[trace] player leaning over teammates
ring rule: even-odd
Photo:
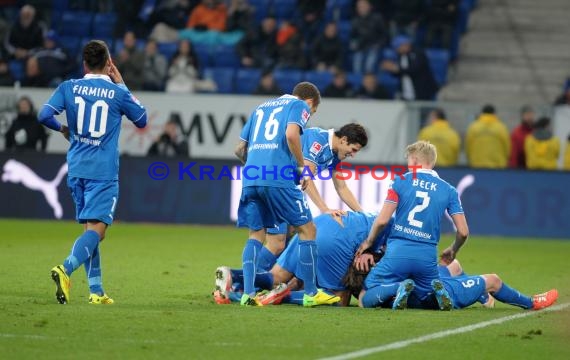
[[[300,278],[304,281],[305,287],[303,305],[308,307],[341,301],[338,297],[329,295],[316,287],[315,260],[317,250],[315,240],[316,232],[311,213],[301,190],[296,187],[295,177],[301,175],[300,182],[303,190],[311,180],[310,174],[303,174],[303,161],[301,135],[311,114],[315,113],[321,100],[319,91],[313,83],[301,82],[295,86],[292,95],[287,94],[259,105],[252,113],[242,132],[235,153],[245,164],[244,171],[258,171],[256,175],[244,173],[241,196],[238,211],[237,226],[249,228],[249,238],[245,245],[242,256],[242,265],[244,277],[244,293],[241,299],[241,304],[246,306],[257,305],[254,298],[257,255],[261,249],[266,233],[264,229],[285,222],[295,227],[299,235]]]
[[[367,145],[368,139],[366,131],[360,124],[352,123],[343,126],[337,130],[332,129],[310,128],[306,129],[301,137],[304,165],[310,169],[312,173],[316,174],[322,170],[328,169],[337,193],[342,201],[354,211],[361,212],[362,208],[342,177],[338,175],[337,167],[339,163],[349,157],[354,157],[361,149]],[[260,250],[258,260],[258,271],[267,271],[271,269],[279,255],[285,247],[288,227],[284,222],[277,227],[267,229],[265,246]],[[340,216],[340,211],[331,210],[321,197],[314,183],[310,181],[305,190],[309,197],[322,213],[335,213]]]
[[[39,113],[39,121],[50,129],[61,132],[70,142],[67,158],[69,168],[68,173],[68,183],[76,208],[76,217],[79,223],[84,224],[84,232],[75,242],[69,255],[62,265],[55,266],[51,271],[51,276],[57,287],[56,294],[57,301],[63,305],[70,301],[70,275],[83,264],[87,275],[90,292],[89,304],[112,304],[113,300],[105,293],[102,286],[99,242],[103,240],[107,226],[112,224],[119,191],[118,181],[119,159],[118,141],[122,115],[126,115],[138,128],[145,127],[147,118],[145,109],[130,92],[124,83],[121,75],[111,60],[107,46],[103,41],[91,40],[83,47],[83,63],[86,74],[82,79],[70,80],[61,83]],[[53,116],[66,111],[67,126],[59,123]]]
[[[368,237],[362,244],[356,253],[357,257],[372,244],[377,235],[384,229],[395,211],[395,222],[389,237],[386,254],[365,279],[365,287],[360,297],[360,302],[363,307],[375,307],[397,295],[393,305],[393,309],[405,307],[408,296],[413,289],[420,300],[434,289],[441,309],[448,310],[452,307],[451,301],[439,278],[437,248],[440,236],[440,223],[445,210],[449,213],[457,229],[455,242],[442,252],[442,258],[449,263],[454,259],[456,254],[467,239],[468,235],[468,227],[456,189],[440,178],[433,169],[437,155],[435,146],[425,141],[419,141],[408,146],[406,150],[408,167],[413,170],[405,174],[402,178],[396,177],[390,188],[385,202],[376,220]]]

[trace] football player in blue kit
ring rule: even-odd
[[[342,201],[353,211],[361,212],[362,208],[343,178],[338,172],[340,162],[350,157],[354,157],[359,151],[367,145],[368,139],[366,131],[360,124],[349,123],[336,130],[332,129],[310,128],[306,129],[301,138],[304,161],[304,165],[310,169],[312,174],[317,174],[326,169],[330,172],[328,178],[320,177],[324,180],[330,178],[333,182],[336,191]],[[265,245],[260,251],[258,259],[258,271],[267,271],[272,268],[277,258],[285,247],[287,234],[289,229],[287,223],[282,223],[278,227],[268,228]],[[336,210],[331,210],[323,200],[313,182],[309,182],[305,192],[322,213],[333,213],[340,216],[343,212]]]
[[[317,229],[316,243],[318,248],[316,273],[318,286],[342,298],[341,305],[348,305],[351,295],[343,283],[343,279],[354,258],[354,254],[358,247],[367,236],[377,214],[358,212],[348,212],[340,216],[332,214],[321,214],[315,218],[315,225]],[[302,304],[303,291],[294,291],[289,296],[289,291],[285,291],[283,284],[289,282],[293,277],[297,277],[300,271],[299,256],[296,245],[299,240],[296,234],[278,258],[276,263],[269,272],[258,273],[256,279],[256,287],[272,291],[258,294],[257,299],[260,304],[267,305],[279,302],[287,295],[284,302]],[[217,293],[213,293],[217,303],[229,303],[229,298],[237,300],[236,296],[228,291],[234,283],[241,282],[243,278],[241,270],[230,270],[226,267],[222,267],[228,275],[222,281],[216,280]],[[380,251],[386,242],[390,228],[389,226],[376,239],[370,249],[374,252]],[[366,266],[374,265],[371,259],[366,259]],[[274,285],[279,286],[273,290]]]
[[[386,254],[367,276],[359,300],[362,307],[376,307],[395,297],[392,308],[397,309],[406,307],[409,295],[413,290],[419,299],[425,298],[429,293],[434,292],[441,310],[449,310],[454,306],[439,277],[437,247],[439,241],[441,218],[447,210],[457,228],[455,242],[443,251],[442,258],[447,264],[451,262],[468,237],[468,227],[456,189],[440,178],[433,169],[437,155],[435,146],[425,141],[419,141],[406,147],[406,155],[410,172],[394,179],[384,204],[374,224],[368,237],[362,244],[356,254],[356,258],[372,245],[374,240],[387,226],[391,217],[395,212],[395,221],[388,240]]]
[[[102,285],[99,243],[104,239],[107,227],[112,224],[118,197],[119,148],[118,142],[123,114],[139,128],[145,127],[147,120],[145,108],[141,104],[130,92],[124,83],[120,73],[112,62],[107,45],[103,41],[91,40],[83,47],[83,62],[86,75],[80,79],[68,80],[61,83],[44,106],[38,116],[39,121],[52,130],[61,132],[70,142],[70,147],[67,153],[68,171],[68,183],[76,208],[76,220],[84,226],[84,232],[76,240],[69,255],[62,264],[54,267],[51,271],[51,276],[56,285],[56,298],[59,303],[66,304],[70,299],[70,275],[83,264],[86,271],[90,293],[89,304],[112,304],[113,300],[104,291]],[[60,124],[53,115],[66,112],[67,125]]]
[[[249,236],[242,254],[242,264],[244,279],[244,291],[240,303],[245,306],[255,306],[255,285],[257,257],[266,235],[265,229],[284,222],[294,226],[299,235],[300,240],[298,246],[301,268],[299,275],[305,285],[303,305],[308,307],[339,302],[340,298],[332,296],[317,288],[316,281],[315,261],[317,250],[315,239],[316,231],[308,205],[305,200],[301,189],[297,188],[296,179],[304,190],[312,179],[312,174],[307,174],[303,166],[304,161],[302,151],[301,136],[311,115],[316,112],[321,100],[320,94],[314,83],[302,82],[295,86],[292,95],[287,94],[264,102],[255,109],[243,129],[235,152],[239,159],[244,163],[242,189],[238,211],[237,226],[249,228]]]

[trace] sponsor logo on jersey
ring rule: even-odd
[[[322,149],[322,145],[319,142],[315,141],[311,146],[310,151],[313,155],[317,155]]]
[[[303,124],[307,124],[305,123],[309,120],[310,116],[310,113],[308,112],[304,109],[303,108],[302,117]]]

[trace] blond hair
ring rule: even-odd
[[[437,158],[437,151],[435,146],[428,141],[421,140],[406,146],[406,158],[412,155],[418,158],[418,162],[428,165],[433,168],[436,162]]]

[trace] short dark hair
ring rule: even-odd
[[[533,127],[535,129],[547,129],[550,124],[550,118],[546,117],[540,117],[536,122]]]
[[[366,131],[362,125],[355,123],[350,123],[343,126],[338,130],[334,134],[339,138],[346,137],[348,144],[359,144],[363,147],[367,146],[368,138]]]
[[[435,115],[437,119],[446,120],[447,120],[446,114],[443,109],[439,108],[437,108],[432,109],[432,110]]]
[[[83,51],[83,59],[88,69],[93,70],[102,70],[105,66],[109,58],[109,51],[107,46],[105,42],[100,40],[91,40],[84,46]]]
[[[485,104],[487,105],[484,105],[481,112],[487,114],[495,114],[495,108],[494,106],[490,104]]]
[[[317,87],[313,84],[309,82],[299,82],[294,88],[292,94],[302,100],[306,100],[311,99],[315,102],[315,105],[319,105],[321,100],[320,92]]]

